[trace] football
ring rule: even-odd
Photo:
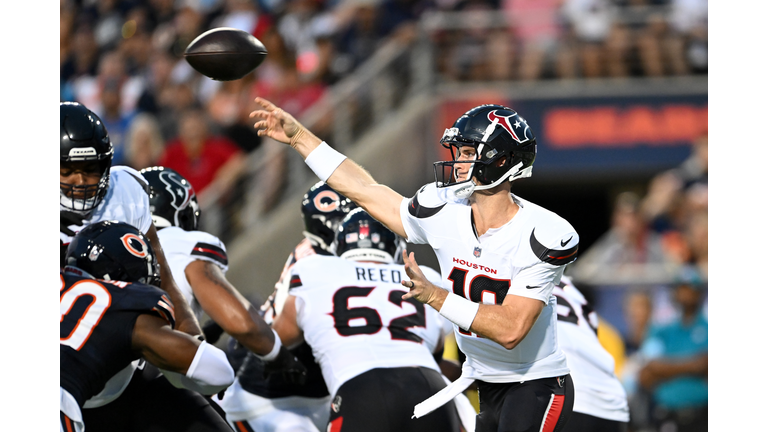
[[[249,33],[240,29],[222,27],[209,30],[195,38],[187,47],[184,54],[184,58],[195,70],[212,79],[220,81],[228,81],[240,79],[250,73],[263,62],[267,55],[267,51],[264,45],[259,40]]]

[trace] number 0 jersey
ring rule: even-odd
[[[61,273],[60,300],[60,385],[74,397],[81,408],[89,398],[100,392],[110,378],[140,356],[132,349],[132,334],[137,317],[141,314],[152,314],[167,320],[170,326],[174,326],[174,314],[172,304],[163,291],[148,285],[97,280],[68,273]]]
[[[330,394],[334,395],[342,384],[352,378],[371,369],[418,366],[439,370],[432,353],[442,339],[441,318],[434,310],[413,299],[401,300],[408,290],[399,283],[407,278],[403,265],[363,263],[334,257],[316,255],[299,260],[291,270],[290,293],[296,297],[297,322],[321,367]],[[436,282],[440,276],[434,271],[422,266],[426,278]]]
[[[442,288],[475,302],[486,304],[501,304],[507,295],[515,295],[540,300],[545,304],[541,314],[526,337],[511,351],[494,342],[454,326],[458,347],[468,356],[463,368],[465,376],[489,382],[514,382],[561,376],[568,373],[565,355],[557,344],[555,302],[551,292],[562,276],[565,264],[574,261],[578,250],[579,236],[568,222],[554,213],[512,194],[519,207],[517,214],[504,226],[492,229],[478,238],[473,227],[471,210],[467,200],[457,199],[449,188],[437,188],[434,183],[425,185],[413,198],[402,200],[400,215],[409,242],[419,244],[428,243],[434,250],[438,259],[442,276]]]
[[[629,422],[629,414],[626,393],[621,383],[614,373],[615,362],[613,358],[602,346],[597,338],[598,317],[579,290],[564,276],[553,292],[557,299],[559,345],[565,351],[574,384],[574,411],[613,421]]]
[[[202,231],[186,231],[178,227],[166,227],[158,230],[158,238],[174,280],[199,321],[203,318],[203,311],[201,306],[197,301],[185,273],[186,267],[195,260],[202,260],[212,262],[226,272],[228,268],[228,259],[225,245],[217,237]]]

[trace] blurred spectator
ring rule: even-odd
[[[652,392],[653,409],[652,414],[654,421],[660,431],[673,430],[680,432],[698,432],[707,430],[708,408],[708,323],[702,312],[702,303],[705,287],[695,268],[685,268],[673,289],[674,298],[680,309],[680,316],[671,323],[653,326],[641,349],[647,362],[638,374],[640,386]]]
[[[224,0],[224,9],[221,15],[214,19],[209,28],[226,27],[239,29],[250,33],[260,40],[262,39],[264,33],[269,27],[273,25],[272,20],[268,14],[261,11],[259,7],[259,3],[253,0]]]
[[[665,277],[666,266],[670,263],[663,246],[661,235],[649,228],[640,211],[640,198],[635,192],[623,192],[616,197],[613,209],[610,229],[593,244],[573,265],[573,277],[578,280],[593,281],[598,277],[611,278],[615,280],[637,281],[644,277]]]
[[[674,51],[676,57],[686,59],[674,72],[678,74],[687,74],[693,71],[703,72],[707,70],[708,62],[707,44],[708,40],[708,0],[671,0],[671,11],[668,19],[671,28],[670,45],[669,49]]]
[[[253,122],[248,115],[256,106],[248,91],[254,82],[255,74],[250,74],[243,78],[238,80],[222,82],[208,102],[207,107],[208,115],[221,130],[222,134],[238,145],[245,153],[250,153],[260,145],[261,140],[253,126]]]
[[[626,351],[628,355],[634,354],[640,347],[646,336],[646,333],[650,324],[653,310],[653,303],[651,297],[648,292],[641,290],[633,290],[626,293],[623,308],[624,316],[627,326],[626,334],[624,336]]]
[[[629,46],[623,41],[627,38],[621,27],[617,27],[616,21],[618,12],[614,5],[608,0],[565,0],[562,7],[561,12],[572,37],[576,40],[577,57],[581,76],[588,78],[596,78],[606,76],[609,62],[609,51],[612,55],[621,57],[622,47],[625,51]],[[613,70],[621,74],[623,73],[614,66]]]
[[[228,194],[239,179],[245,167],[245,157],[243,152],[237,145],[227,138],[210,135],[208,120],[204,112],[198,109],[191,109],[184,112],[179,123],[179,136],[168,143],[158,163],[175,170],[190,182],[197,192],[201,207],[209,207],[213,201]]]
[[[379,12],[380,0],[348,0],[343,5],[344,9],[343,14],[345,18],[340,18],[340,27],[335,37],[336,52],[331,67],[334,77],[339,77],[347,75],[355,68],[364,62],[369,56],[373,54],[383,40],[384,31]]]
[[[120,165],[125,163],[124,157],[125,147],[125,137],[134,116],[134,112],[124,112],[121,102],[122,94],[122,83],[117,79],[111,78],[103,81],[100,93],[101,98],[100,111],[96,113],[101,119],[109,132],[110,139],[114,147],[113,164]]]
[[[287,0],[285,14],[277,24],[278,31],[283,39],[288,50],[295,53],[296,69],[299,79],[303,82],[316,82],[328,79],[331,58],[333,53],[332,36],[336,30],[336,22],[333,15],[324,10],[322,0]]]
[[[541,78],[546,64],[554,60],[560,55],[561,45],[561,28],[558,15],[563,0],[502,0],[501,4],[505,15],[515,37],[518,42],[521,51],[517,77],[522,80],[533,80]]]
[[[97,76],[84,75],[74,80],[73,85],[76,98],[79,102],[89,107],[93,111],[99,115],[104,111],[101,98],[101,92],[104,87],[105,83],[114,81],[120,84],[120,106],[123,113],[133,112],[136,108],[138,100],[144,88],[143,78],[139,76],[128,76],[126,69],[125,58],[121,52],[114,50],[102,54],[99,60]]]
[[[488,68],[491,59],[486,51],[486,43],[491,47],[488,31],[491,16],[482,12],[492,12],[490,5],[481,1],[473,1],[463,5],[464,19],[469,27],[459,32],[454,32],[451,36],[451,49],[447,56],[446,69],[450,77],[461,81],[471,80],[478,81],[488,78]],[[511,38],[507,37],[501,41],[511,43]]]
[[[641,289],[632,289],[625,293],[623,309],[626,326],[624,338],[627,355],[619,377],[627,393],[628,403],[630,410],[630,430],[638,432],[650,431],[651,426],[650,409],[650,395],[638,383],[638,373],[644,365],[645,361],[640,349],[650,327],[654,310],[654,303],[651,295],[648,291]]]
[[[706,250],[706,216],[708,209],[708,135],[706,131],[694,140],[691,155],[678,167],[658,174],[650,181],[648,191],[641,204],[641,211],[653,230],[662,234],[665,247],[671,257],[678,263],[692,263],[699,261],[699,269],[706,278]]]
[[[140,113],[134,118],[128,130],[125,142],[125,164],[137,170],[157,165],[165,147],[165,142],[161,134],[158,122],[152,114],[146,113]]]
[[[288,60],[276,65],[279,71],[274,82],[256,81],[251,90],[251,100],[258,96],[271,101],[296,117],[300,117],[304,111],[323,96],[328,86],[316,81],[306,81],[301,79],[300,73],[297,69],[296,63]]]
[[[123,18],[119,0],[100,0],[93,3],[96,9],[95,14],[98,17],[94,29],[94,34],[97,43],[102,50],[109,51],[115,49],[122,35]]]
[[[74,32],[71,36],[71,45],[66,52],[67,57],[63,62],[60,69],[60,76],[62,80],[72,83],[75,79],[85,76],[96,76],[99,57],[99,49],[94,37],[92,29],[88,23],[75,19],[72,25]]]

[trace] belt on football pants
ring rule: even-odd
[[[441,390],[429,398],[418,404],[414,408],[413,418],[419,418],[424,416],[439,408],[455,398],[458,395],[468,388],[476,379],[468,377],[463,373],[458,379]]]

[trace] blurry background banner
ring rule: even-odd
[[[543,177],[565,175],[576,177],[610,176],[614,178],[626,178],[632,175],[645,176],[680,164],[690,154],[690,145],[707,127],[707,93],[685,95],[665,94],[646,96],[584,97],[539,99],[535,98],[512,98],[498,102],[517,110],[536,131],[539,155],[535,163],[535,172]],[[461,101],[451,100],[441,103],[439,124],[448,126],[477,101]],[[650,84],[645,90],[654,90]],[[442,157],[451,157],[447,151]]]

